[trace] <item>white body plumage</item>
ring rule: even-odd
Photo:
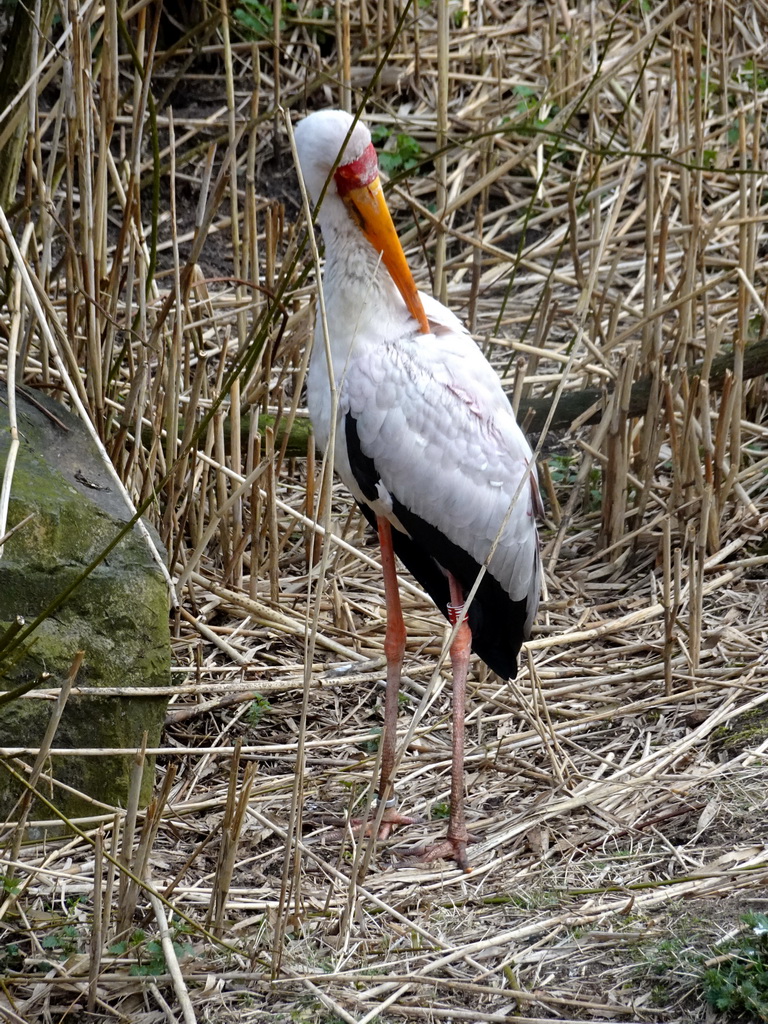
[[[330,381],[323,325],[318,317],[308,380],[308,407],[318,440],[325,450],[335,429],[335,468],[362,507],[390,520],[395,531],[409,531],[396,512],[401,507],[439,534],[480,568],[502,530],[487,570],[517,609],[522,636],[528,636],[538,602],[540,574],[536,524],[537,488],[531,450],[518,425],[497,376],[459,320],[438,301],[419,293],[431,333],[423,334],[383,262],[350,213],[331,176],[318,216],[325,243],[324,293],[330,353],[338,399],[336,422],[331,424]],[[296,127],[296,140],[302,172],[311,196],[316,203],[347,134],[351,118],[334,110],[311,115]],[[370,133],[358,122],[346,146],[342,164],[357,161],[370,143]],[[363,481],[348,442],[354,436],[357,455],[377,477],[373,494],[370,477]],[[357,436],[349,434],[349,416]],[[431,553],[441,566],[440,551]]]

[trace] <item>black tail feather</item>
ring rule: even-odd
[[[393,546],[399,559],[427,592],[447,619],[450,596],[446,572],[451,572],[467,595],[471,591],[481,566],[469,555],[442,535],[438,530],[411,513],[395,500],[392,512],[409,532],[410,536],[396,529],[392,530]],[[472,636],[472,649],[493,671],[504,678],[514,678],[517,673],[517,656],[524,639],[524,625],[527,614],[526,600],[513,601],[494,578],[486,572],[469,609],[467,618]],[[361,504],[361,509],[371,525],[376,529],[376,516],[368,506]]]

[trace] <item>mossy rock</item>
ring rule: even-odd
[[[722,761],[730,760],[749,748],[756,747],[765,742],[768,737],[768,708],[764,705],[736,716],[714,731],[711,738],[712,748]]]
[[[0,636],[20,615],[29,625],[83,574],[129,520],[130,514],[101,461],[95,445],[77,418],[46,396],[17,389],[17,410],[20,444],[13,478],[8,529],[33,517],[8,539],[0,564]],[[168,687],[170,683],[170,647],[167,588],[163,576],[135,527],[46,619],[14,650],[0,648],[0,689],[8,690],[47,674],[42,687],[52,690],[68,675],[78,650],[85,652],[76,687]],[[168,697],[129,697],[85,695],[70,697],[53,742],[55,749],[139,748],[146,731],[150,747],[159,744]],[[52,777],[76,792],[51,784],[39,788],[67,817],[100,814],[104,807],[126,806],[133,755],[57,756],[50,759]],[[0,708],[0,747],[38,747],[50,718],[51,701],[23,696]],[[0,759],[0,817],[11,816],[20,791]],[[5,469],[10,443],[5,385],[0,385],[0,477]],[[145,804],[151,795],[155,765],[150,757],[143,776],[142,799]],[[51,819],[51,811],[38,803],[32,816]]]

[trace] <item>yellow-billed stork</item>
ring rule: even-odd
[[[305,117],[294,130],[299,162],[309,195],[315,205],[328,184],[316,217],[325,241],[324,295],[333,375],[338,398],[334,423],[323,324],[318,320],[308,376],[307,403],[319,445],[324,449],[335,431],[335,468],[379,536],[385,585],[387,678],[379,798],[385,800],[383,835],[395,824],[414,822],[395,810],[393,779],[399,686],[406,637],[399,597],[394,555],[398,556],[452,623],[461,621],[465,600],[484,564],[488,567],[453,640],[452,767],[448,838],[420,852],[421,859],[451,858],[468,871],[463,762],[465,698],[470,647],[501,677],[515,677],[520,646],[529,635],[539,598],[540,566],[536,521],[538,498],[532,455],[495,373],[459,320],[443,305],[417,289],[385,203],[369,129],[342,110],[322,110]]]

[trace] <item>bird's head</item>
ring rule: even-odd
[[[360,120],[353,125],[353,116],[341,110],[321,110],[308,115],[295,127],[295,138],[301,172],[312,201],[316,205],[328,181],[323,203],[340,209],[342,204],[352,222],[378,253],[413,317],[417,320],[423,333],[430,333],[421,300],[394,227],[384,196],[378,171],[378,161],[369,130]]]

